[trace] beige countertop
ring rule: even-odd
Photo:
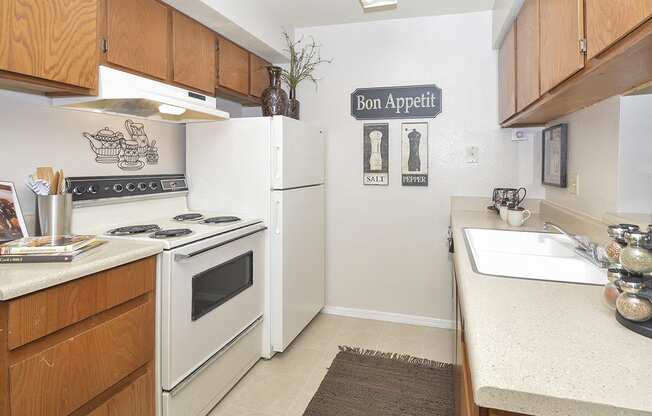
[[[601,301],[602,287],[484,276],[473,272],[463,234],[464,227],[511,229],[498,216],[487,211],[453,210],[451,216],[456,251],[454,257],[461,298],[461,306],[465,319],[465,330],[475,401],[480,406],[539,416],[583,415],[590,416],[617,416],[652,415],[652,340],[632,332],[621,326]],[[542,230],[543,218],[535,214],[522,229]]]
[[[99,247],[91,250],[69,263],[41,263],[19,264],[0,264],[0,301],[4,301],[86,276],[95,273],[157,254],[162,252],[163,246],[158,242],[149,242],[114,239]]]

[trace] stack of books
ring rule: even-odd
[[[0,244],[0,263],[37,263],[60,262],[70,262],[82,254],[105,243],[105,240],[98,240],[94,235],[68,235],[60,236],[28,237]]]

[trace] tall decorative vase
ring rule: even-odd
[[[267,68],[270,80],[270,86],[263,91],[262,97],[262,110],[263,116],[286,115],[288,107],[288,97],[286,92],[281,88],[281,68],[276,66],[268,66]]]
[[[287,116],[299,120],[300,118],[300,102],[296,98],[296,90],[293,88],[290,89],[289,102]]]

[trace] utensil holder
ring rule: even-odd
[[[52,195],[41,195],[37,196],[36,207],[36,234],[39,236],[58,236],[71,234],[72,202],[72,193]]]

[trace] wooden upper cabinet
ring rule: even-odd
[[[499,121],[502,122],[514,115],[516,110],[516,32],[514,24],[505,37],[499,52]]]
[[[540,0],[525,0],[521,10],[517,18],[516,29],[516,37],[517,41],[516,54],[516,95],[517,111],[520,111],[539,98],[540,94],[539,63],[539,4]]]
[[[245,95],[249,95],[249,52],[228,40],[220,37],[218,48],[218,86]]]
[[[600,53],[634,29],[652,16],[652,0],[585,0],[586,12],[587,59],[591,59]]]
[[[173,10],[173,81],[184,85],[213,95],[215,90],[216,62],[215,58],[216,42],[216,34],[201,24],[179,12]]]
[[[580,48],[580,43],[584,36],[584,25],[583,0],[546,0],[540,2],[540,47],[541,95],[558,85],[584,67],[585,58]]]
[[[270,63],[253,54],[250,54],[250,94],[255,97],[260,98],[263,92],[269,85],[269,77],[267,67]]]
[[[97,79],[98,48],[97,37],[97,0],[0,0],[0,69],[16,73],[85,88],[95,88]]]
[[[107,47],[106,58],[107,62],[160,79],[168,79],[168,52],[170,43],[169,34],[169,8],[155,0],[106,0],[107,4],[106,17],[106,35]]]

